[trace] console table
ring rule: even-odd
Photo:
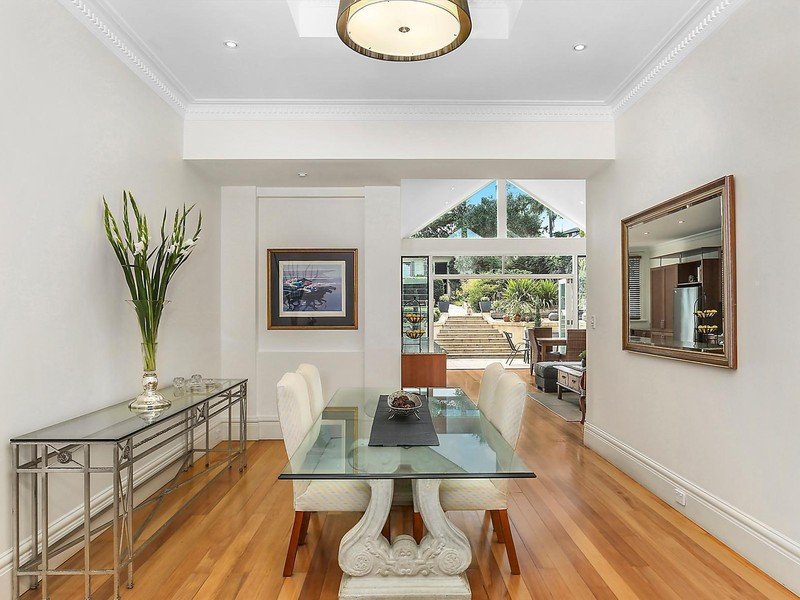
[[[238,426],[238,440],[233,438],[234,408],[238,408],[238,424],[247,423],[247,379],[242,379],[213,380],[212,386],[195,389],[178,390],[172,387],[159,391],[173,403],[164,412],[132,413],[126,401],[12,439],[12,575],[13,599],[18,597],[22,578],[27,578],[30,589],[40,587],[42,599],[48,599],[48,576],[77,575],[84,577],[84,597],[90,600],[93,592],[93,575],[112,575],[114,598],[119,598],[121,569],[127,568],[127,586],[132,589],[134,560],[138,553],[168,527],[172,519],[212,481],[238,460],[240,472],[246,467],[246,427]],[[82,479],[82,518],[77,524],[54,526],[49,515],[51,499],[75,489],[76,477]],[[110,529],[112,536],[112,569],[93,566],[90,540]],[[83,559],[81,568],[55,568],[50,565],[54,557],[82,544]],[[165,517],[163,507],[165,497],[188,484],[181,508]],[[170,469],[177,470],[171,480],[154,493],[145,496],[139,488]],[[227,431],[227,444],[212,449],[211,433],[217,426]],[[29,539],[20,539],[21,505],[29,506],[25,527],[32,533]],[[205,464],[187,473],[198,458]]]

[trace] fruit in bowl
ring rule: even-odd
[[[398,391],[388,395],[387,402],[391,412],[395,413],[406,414],[416,411],[421,407],[422,401],[418,395],[408,392],[402,391]]]

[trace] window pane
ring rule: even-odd
[[[581,329],[586,329],[586,323],[587,319],[586,312],[587,308],[586,297],[586,256],[578,256],[578,327]]]
[[[510,256],[505,258],[505,268],[504,272],[508,274],[572,274],[572,256]]]
[[[584,233],[573,223],[541,203],[512,183],[507,182],[507,227],[508,237],[524,238],[541,237],[579,237]]]
[[[459,274],[464,275],[487,274],[500,274],[502,271],[502,258],[498,256],[460,256],[456,257],[434,257],[435,275],[450,275]]]
[[[427,351],[429,335],[428,304],[428,257],[402,257],[402,303],[401,307],[402,315],[402,349],[404,353],[422,352]]]
[[[497,185],[494,181],[436,219],[413,235],[416,238],[497,238]]]

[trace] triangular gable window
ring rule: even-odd
[[[489,184],[452,208],[411,236],[415,238],[497,238],[497,182],[493,181]]]
[[[583,235],[582,230],[577,225],[537,200],[514,184],[510,180],[507,184],[507,233],[509,238],[533,238],[578,237]]]

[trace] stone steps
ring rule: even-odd
[[[506,358],[511,351],[503,334],[489,323],[481,316],[458,316],[448,317],[437,334],[436,341],[447,353],[448,357],[459,358]]]

